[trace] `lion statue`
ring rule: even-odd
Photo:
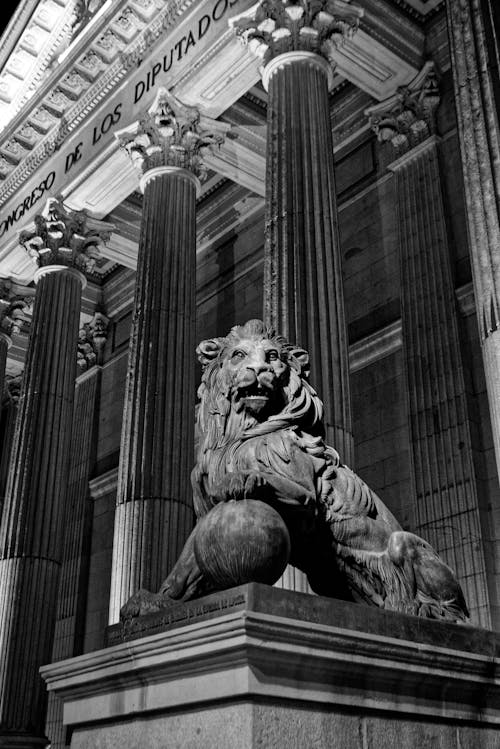
[[[245,499],[260,499],[275,506],[284,521],[290,536],[290,563],[304,572],[315,594],[366,603],[390,610],[455,621],[468,617],[466,602],[453,573],[427,542],[402,528],[377,495],[355,473],[342,463],[336,451],[324,443],[323,405],[308,379],[308,353],[267,328],[260,320],[253,320],[233,328],[226,337],[203,341],[196,350],[204,372],[199,390],[200,404],[197,419],[200,440],[198,458],[192,477],[195,513],[199,521],[219,503]],[[214,590],[199,568],[194,551],[195,527],[175,567],[164,582],[154,600],[140,612],[163,606],[170,600],[189,600]],[[126,604],[124,614],[139,613],[136,606]]]

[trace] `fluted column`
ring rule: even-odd
[[[96,458],[96,433],[99,411],[103,347],[107,338],[108,319],[101,311],[97,311],[91,320],[81,327],[78,344],[77,367],[79,374],[76,384],[72,428],[68,488],[66,499],[68,517],[65,526],[54,640],[51,661],[58,661],[83,653],[83,646],[88,590],[88,575],[91,546],[91,532],[94,503],[89,494],[89,477]],[[61,701],[53,692],[49,692],[47,713],[46,732],[52,749],[63,749],[66,745],[66,728],[63,724],[63,706]]]
[[[353,452],[349,384],[348,350],[344,306],[329,101],[329,87],[333,79],[330,52],[355,30],[363,11],[353,6],[329,0],[312,5],[301,1],[291,5],[283,0],[265,1],[229,21],[262,63],[263,86],[268,90],[266,180],[266,230],[264,256],[264,320],[290,340],[306,347],[311,356],[311,380],[325,403],[326,440],[337,449],[345,462],[352,464]]]
[[[35,274],[36,290],[32,320],[0,532],[0,747],[32,747],[45,745],[44,729],[46,698],[45,689],[38,673],[39,667],[51,660],[60,565],[64,531],[70,436],[75,378],[75,368],[82,286],[86,277],[74,265],[87,270],[98,252],[95,231],[89,233],[85,214],[70,214],[56,201],[49,201],[45,215],[37,217],[36,232],[21,234],[21,241],[39,266]]]
[[[446,0],[449,39],[455,90],[455,98],[462,162],[476,306],[492,426],[497,468],[500,477],[500,206],[500,131],[498,117],[500,79],[498,69],[500,28],[494,26],[499,21],[496,6],[477,0]]]
[[[20,389],[21,375],[12,376],[6,375],[4,387],[4,399],[2,403],[2,424],[0,448],[0,520],[4,503],[8,472],[10,455],[13,441],[15,424],[16,420]]]
[[[376,134],[398,158],[388,166],[393,171],[399,233],[403,349],[407,384],[411,457],[414,495],[413,525],[416,532],[430,542],[456,572],[462,586],[474,624],[491,627],[484,547],[477,488],[473,460],[465,381],[441,183],[438,148],[439,139],[434,133],[434,114],[439,102],[438,82],[431,62],[427,64],[415,80],[390,99],[368,110]]]
[[[121,444],[113,552],[109,622],[117,622],[122,605],[140,588],[156,590],[176,561],[192,528],[193,520],[190,474],[194,464],[195,383],[196,199],[200,178],[203,174],[202,150],[221,141],[221,133],[228,128],[200,116],[196,110],[184,106],[165,90],[160,90],[154,105],[140,122],[118,135],[142,173],[141,188],[144,194],[137,269],[137,277]]]
[[[10,336],[0,330],[0,398],[3,393],[4,387],[5,373],[7,360],[8,350],[11,344]]]

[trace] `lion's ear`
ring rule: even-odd
[[[215,338],[213,339],[208,339],[203,341],[197,346],[196,351],[197,357],[201,364],[204,370],[219,354],[223,347],[224,338]]]
[[[306,379],[308,379],[310,372],[310,361],[308,352],[301,348],[291,347],[287,353],[287,358],[289,363],[300,375]]]

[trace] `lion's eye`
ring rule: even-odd
[[[267,357],[268,361],[275,361],[279,359],[279,356],[277,351],[273,350],[269,351],[268,350]]]
[[[241,350],[235,350],[232,355],[232,359],[241,359],[245,358],[246,354]]]

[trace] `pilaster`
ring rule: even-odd
[[[1,402],[0,445],[0,519],[5,497],[5,493],[9,468],[9,461],[14,435],[14,431],[17,413],[22,375],[13,376],[5,375],[3,397]]]
[[[109,622],[118,621],[121,606],[140,588],[156,590],[177,559],[193,524],[190,475],[194,462],[195,355],[196,199],[200,179],[205,176],[203,151],[220,143],[228,127],[200,116],[196,109],[185,106],[162,88],[152,107],[140,121],[117,136],[142,174],[141,185],[144,195],[129,361],[121,444],[113,556]]]
[[[45,745],[44,730],[46,695],[38,673],[39,666],[51,659],[60,568],[65,524],[70,440],[76,365],[76,356],[82,287],[87,281],[79,268],[91,269],[96,261],[102,236],[83,213],[74,214],[56,200],[50,200],[43,214],[35,220],[36,231],[21,234],[20,241],[38,266],[35,276],[36,289],[29,342],[19,404],[0,532],[0,747]]]
[[[68,488],[66,500],[68,514],[64,538],[52,660],[59,661],[82,653],[88,591],[88,577],[93,506],[89,490],[89,478],[95,459],[95,450],[102,367],[96,362],[102,352],[101,341],[97,347],[92,331],[99,330],[99,337],[105,341],[104,334],[107,319],[101,312],[97,312],[90,323],[85,324],[94,348],[92,362],[77,379],[76,385],[71,442]],[[46,730],[52,749],[63,749],[66,745],[66,730],[62,723],[62,704],[49,693],[47,715]],[[78,364],[82,361],[79,355]]]
[[[415,532],[427,539],[455,571],[462,585],[475,624],[491,626],[485,559],[466,397],[466,391],[441,182],[438,151],[439,139],[435,134],[434,116],[439,102],[438,82],[432,63],[428,63],[415,80],[388,100],[368,110],[371,123],[379,139],[396,158],[389,166],[395,177],[394,181],[399,231],[403,348],[407,386],[414,501],[413,521]]]
[[[21,329],[25,316],[25,309],[32,303],[32,299],[28,294],[23,292],[23,288],[18,286],[9,279],[0,278],[0,400],[3,393],[8,350],[12,344],[12,337],[16,335]]]

